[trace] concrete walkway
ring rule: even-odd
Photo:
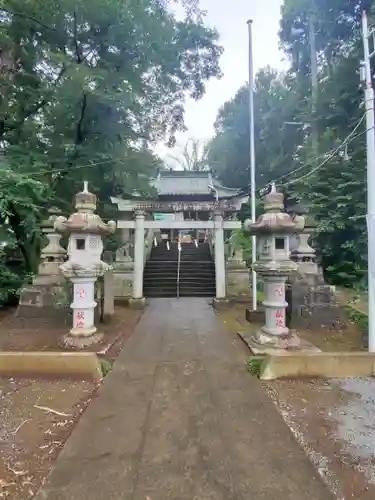
[[[59,457],[53,470],[35,500],[283,500],[328,500],[332,498],[302,450],[294,440],[281,417],[257,381],[245,371],[243,346],[234,344],[230,336],[223,331],[214,313],[205,299],[155,299],[150,304],[133,335],[127,341],[111,373],[82,417]]]

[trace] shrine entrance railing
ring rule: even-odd
[[[180,275],[181,257],[181,243],[179,240],[178,245],[178,255],[177,274],[177,298],[181,297],[180,296]]]

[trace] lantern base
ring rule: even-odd
[[[296,333],[291,331],[287,333],[280,335],[274,335],[267,333],[261,329],[252,337],[252,342],[256,345],[267,348],[287,350],[297,350],[301,348],[301,343],[300,339]]]
[[[129,307],[130,309],[139,310],[143,310],[146,306],[146,301],[145,297],[141,297],[143,298],[130,298],[129,301]]]
[[[215,310],[222,311],[228,309],[228,308],[230,304],[229,300],[225,298],[217,298],[215,297],[212,302],[212,306]]]
[[[83,349],[87,347],[100,342],[103,338],[104,334],[102,333],[95,333],[87,335],[82,335],[73,334],[71,332],[65,335],[64,335],[60,342],[60,345],[65,348]]]

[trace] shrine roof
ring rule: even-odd
[[[223,187],[212,175],[211,171],[205,171],[201,172],[197,171],[175,171],[161,171],[155,180],[150,183],[157,191],[159,196],[164,196],[169,195],[173,196],[184,195],[211,195],[215,197],[217,192],[218,198],[235,196],[239,193],[239,189]]]

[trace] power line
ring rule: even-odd
[[[363,115],[357,124],[351,132],[335,150],[322,162],[310,171],[304,175],[296,179],[294,179],[283,185],[285,187],[300,181],[305,178],[310,176],[325,165],[327,163],[342,149],[342,147],[348,144],[356,131],[362,123],[366,116],[364,113]]]
[[[67,169],[61,168],[52,169],[48,169],[30,172],[31,176],[36,176],[48,174],[58,173],[62,172],[67,171],[67,173],[80,169],[85,168],[101,165],[113,162],[124,163],[126,159],[131,159],[129,157],[122,159],[110,159],[99,162],[91,162],[86,164],[73,166]],[[17,171],[11,171],[18,174],[23,172]],[[153,160],[152,163],[157,162],[157,160]]]
[[[277,183],[283,179],[315,163],[318,159],[324,158],[324,161],[316,167],[300,178],[290,181],[284,184],[277,184],[278,187],[287,186],[291,184],[296,182],[301,179],[307,177],[319,169],[332,159],[342,147],[348,144],[360,136],[366,133],[368,129],[353,136],[356,131],[364,120],[366,114],[363,114],[352,131],[348,135],[337,148],[324,153],[317,157],[291,171],[284,174],[275,180],[267,183],[260,191],[261,196],[265,189],[273,182]],[[329,155],[327,158],[327,153]]]

